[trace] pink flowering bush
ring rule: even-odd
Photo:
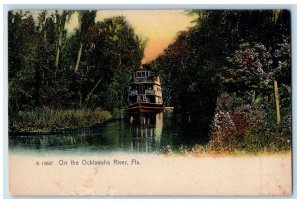
[[[278,126],[275,122],[269,121],[271,120],[267,118],[271,116],[269,112],[264,109],[259,108],[257,104],[241,104],[236,106],[232,104],[232,100],[237,98],[236,96],[226,93],[218,96],[214,119],[211,127],[210,140],[208,144],[207,149],[211,151],[221,152],[236,151],[256,152],[271,151],[273,152],[291,150],[291,133],[288,127],[291,124],[284,124],[289,121],[288,117],[284,117],[282,124]]]

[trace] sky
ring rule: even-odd
[[[178,32],[186,30],[194,25],[191,22],[194,18],[185,14],[183,10],[102,10],[97,12],[96,18],[95,22],[100,21],[106,18],[116,16],[122,16],[126,17],[127,21],[135,30],[137,35],[144,39],[148,41],[145,48],[144,57],[141,63],[147,63],[154,59],[158,56],[163,53],[164,49],[171,43],[175,40]],[[66,26],[67,29],[71,29],[78,26],[78,19],[76,15],[73,15],[69,22]]]

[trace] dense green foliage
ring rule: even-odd
[[[245,146],[255,140],[249,140],[251,136],[258,140],[260,136],[272,136],[278,138],[283,137],[290,141],[291,131],[291,70],[290,37],[291,32],[290,23],[290,12],[285,10],[216,10],[199,11],[195,10],[188,13],[196,16],[195,26],[180,33],[174,43],[169,46],[162,55],[151,63],[159,71],[163,82],[165,101],[174,106],[176,112],[187,116],[191,129],[201,129],[200,135],[210,136],[210,145],[228,150],[230,137],[237,133],[243,138]],[[230,127],[231,118],[244,111],[245,105],[252,109],[259,115],[263,115],[261,119],[267,124],[259,127],[254,123],[244,127],[243,131],[236,128],[237,123],[233,124],[234,129],[225,129]],[[219,127],[224,129],[217,130],[216,117],[219,113],[217,102],[218,97],[226,92],[232,94],[235,106],[223,109],[221,113],[223,117],[220,121],[227,123]],[[275,107],[273,85],[274,79],[279,82],[281,113],[283,118],[280,126],[276,126]],[[242,144],[241,138],[237,143]]]
[[[11,121],[22,111],[31,110],[35,108],[44,107],[55,109],[69,109],[86,108],[93,109],[99,107],[110,110],[124,107],[127,101],[127,87],[133,70],[140,67],[140,62],[143,56],[144,44],[134,32],[133,28],[129,25],[124,17],[116,17],[105,19],[100,22],[95,22],[96,11],[42,11],[34,16],[32,12],[12,11],[8,13],[8,43],[9,97],[9,114]],[[79,17],[79,27],[74,30],[66,30],[66,24],[76,12]]]

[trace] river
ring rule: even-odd
[[[65,133],[43,134],[29,134],[9,136],[9,147],[10,153],[33,154],[60,154],[83,155],[97,153],[124,152],[140,152],[138,153],[160,152],[165,149],[168,148],[174,151],[180,150],[183,146],[190,147],[194,146],[196,144],[205,144],[208,140],[200,136],[201,129],[189,129],[189,126],[184,126],[180,125],[180,116],[176,116],[173,112],[168,111],[148,117],[139,117],[134,119],[132,118],[126,117],[118,119],[114,119],[106,124],[99,127],[95,127],[75,130]]]

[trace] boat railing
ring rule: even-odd
[[[148,95],[154,95],[154,91],[152,90],[145,90],[145,94]]]
[[[134,78],[133,81],[136,82],[158,82],[158,80],[157,79],[149,78]]]
[[[138,93],[138,91],[136,90],[130,90],[130,95],[132,96],[133,95],[137,95]]]
[[[149,103],[150,102],[148,97],[144,94],[139,94],[141,95],[137,95],[137,102],[139,103],[144,102]]]

